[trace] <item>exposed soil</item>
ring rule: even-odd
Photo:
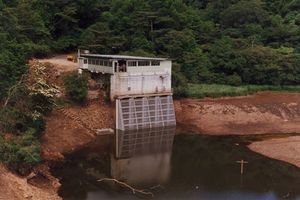
[[[40,59],[39,62],[44,63],[50,63],[55,66],[55,67],[60,73],[65,72],[73,71],[78,69],[78,63],[77,63],[67,60],[67,56],[70,56],[67,54],[63,54],[65,55],[60,55],[52,57],[53,58],[44,59]]]
[[[35,200],[56,200],[61,199],[57,194],[57,190],[59,186],[58,180],[50,174],[48,165],[53,161],[60,161],[64,159],[64,154],[77,150],[82,146],[95,139],[97,129],[108,128],[112,128],[114,123],[114,108],[109,103],[105,102],[100,92],[97,88],[92,88],[88,93],[88,101],[86,105],[82,106],[71,106],[55,109],[46,119],[46,129],[42,139],[42,153],[43,158],[46,162],[42,165],[35,168],[32,174],[28,177],[21,177],[14,174],[7,170],[4,166],[0,165],[0,200],[22,200],[26,199]],[[29,65],[45,65],[47,73],[44,75],[48,83],[57,85],[61,91],[60,98],[65,99],[63,92],[63,83],[62,78],[64,74],[77,69],[77,64],[67,60],[65,55],[49,59],[39,60],[30,60]],[[91,80],[88,85],[94,85]]]
[[[300,133],[300,93],[282,93],[262,92],[255,95],[239,97],[212,99],[202,99],[204,100],[191,99],[175,100],[175,106],[177,122],[185,126],[191,131],[196,133],[216,135],[245,135],[254,134],[277,133]]]
[[[114,127],[114,110],[113,106],[107,103],[102,99],[90,101],[86,106],[73,106],[55,110],[46,120],[46,130],[42,138],[42,142],[43,156],[46,160],[55,160],[63,158],[63,154],[69,153],[77,149],[91,141],[95,138],[97,129],[112,128]]]
[[[222,135],[231,135],[236,134],[241,135],[275,133],[300,133],[300,94],[263,92],[252,96],[214,99],[189,99],[175,100],[175,107],[177,123],[185,127],[192,132],[201,134]],[[106,102],[99,91],[95,88],[90,87],[89,93],[89,100],[87,104],[83,106],[70,106],[56,109],[47,118],[46,130],[42,138],[42,147],[43,157],[47,162],[63,160],[65,154],[76,150],[95,139],[97,129],[108,128],[114,128],[114,105]],[[38,171],[30,180],[14,175],[2,166],[0,166],[0,200],[5,199],[13,200],[32,199],[55,200],[60,198],[56,195],[57,183],[46,168],[42,174]],[[249,148],[270,157],[286,161],[294,164],[300,167],[300,146],[296,140],[300,140],[300,136],[268,140],[251,144]],[[67,60],[67,54],[49,59],[38,60],[47,64],[49,71],[48,78],[50,82],[62,87],[62,74],[77,70],[77,64]],[[65,98],[63,95],[63,87],[61,98]],[[35,63],[39,61],[34,60]]]
[[[109,128],[113,128],[114,122],[114,106],[107,102],[105,100],[101,92],[97,87],[95,81],[89,80],[88,100],[86,104],[81,106],[71,105],[63,106],[65,107],[55,109],[46,119],[46,129],[42,139],[43,158],[46,160],[58,160],[63,159],[63,154],[69,153],[81,147],[94,139],[96,135],[97,129]],[[78,64],[67,60],[67,55],[60,55],[52,58],[33,61],[43,63],[47,66],[49,76],[47,79],[51,83],[59,86],[62,94],[60,97],[62,101],[66,100],[64,94],[63,81],[62,81],[64,74],[65,74],[78,69]]]
[[[47,176],[43,176],[44,178],[49,180],[46,181],[42,180],[40,182],[44,184],[39,184],[38,186],[34,186],[30,184],[28,184],[28,180],[26,178],[20,177],[14,174],[7,170],[4,166],[0,165],[0,199],[3,200],[22,200],[26,199],[31,200],[61,200],[61,199],[57,194],[56,190],[59,186],[57,181],[50,177],[50,181]]]
[[[280,138],[272,139],[263,141],[255,142],[251,144],[248,146],[251,150],[264,155],[270,157],[274,159],[281,160],[292,164],[300,168],[300,136],[292,136],[294,137]]]

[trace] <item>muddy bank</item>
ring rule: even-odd
[[[43,155],[44,159],[49,160],[58,160],[63,158],[63,154],[69,153],[83,146],[94,139],[96,136],[96,130],[106,128],[114,128],[114,109],[112,105],[105,102],[103,98],[98,99],[90,101],[84,106],[75,106],[67,107],[55,110],[46,120],[46,129],[44,134],[42,138],[42,143]]]
[[[176,100],[175,103],[176,116],[178,124],[183,125],[196,133],[215,135],[245,135],[254,134],[277,133],[300,133],[300,93],[282,93],[262,92],[255,95],[243,97],[238,97],[214,99],[205,99],[201,100],[193,99],[188,99]]]
[[[57,181],[53,178],[50,177],[51,180],[47,180],[47,181],[40,180],[40,182],[37,186],[37,184],[33,185],[28,183],[29,180],[23,177],[20,177],[14,174],[5,168],[4,166],[0,165],[0,199],[7,200],[22,200],[26,199],[35,200],[61,200],[61,197],[58,196],[57,191],[57,190],[59,186],[58,181]],[[34,182],[37,183],[37,180]]]
[[[294,137],[280,138],[272,139],[263,141],[255,142],[251,144],[248,146],[251,150],[271,158],[287,162],[292,164],[300,168],[300,136],[292,136]]]
[[[300,133],[300,94],[263,92],[252,96],[214,99],[204,99],[200,100],[194,99],[184,99],[175,101],[175,107],[177,122],[180,126],[186,128],[195,133],[215,135],[245,135],[275,133]],[[100,96],[97,99],[89,101],[87,105],[83,106],[72,106],[55,110],[47,119],[47,124],[45,133],[42,138],[43,156],[46,160],[56,160],[63,159],[63,154],[71,152],[83,146],[95,138],[95,130],[105,128],[114,128],[114,114],[115,112],[113,103],[110,104],[104,101],[104,98]]]

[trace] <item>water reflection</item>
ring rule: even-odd
[[[130,131],[117,131],[116,134],[115,153],[111,155],[111,176],[118,180],[124,181],[132,185],[148,185],[163,184],[167,182],[170,174],[171,155],[175,131],[175,127],[162,127],[160,128]]]
[[[109,183],[100,183],[96,180],[107,177],[112,177],[141,189],[160,184],[164,187],[155,192],[154,200],[192,199],[215,200],[227,199],[232,200],[253,200],[276,200],[283,199],[300,200],[300,170],[296,167],[286,163],[265,157],[249,150],[246,145],[249,140],[242,137],[230,137],[195,135],[178,135],[174,137],[175,127],[168,128],[126,132],[117,132],[115,136],[101,136],[84,148],[66,157],[66,161],[63,166],[54,170],[54,174],[60,178],[62,184],[59,193],[65,200],[86,200],[107,199],[111,200],[138,199],[139,197],[128,190]],[[242,159],[248,161],[243,176],[240,175],[240,166],[235,162]]]

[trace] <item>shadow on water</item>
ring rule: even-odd
[[[180,134],[175,136],[175,127],[116,133],[116,137],[110,136],[101,136],[84,148],[66,157],[65,163],[53,169],[53,174],[61,179],[60,195],[67,200],[124,199],[141,199],[150,198],[149,196],[134,194],[130,190],[112,182],[98,182],[97,180],[109,177],[122,181],[139,189],[145,188],[154,193],[154,199],[193,199],[216,200],[226,199],[230,200],[251,199],[265,200],[286,199],[295,199],[300,200],[300,170],[292,165],[265,157],[249,150],[246,145],[249,141],[249,137],[224,136],[184,135]],[[245,166],[243,175],[240,174],[240,165],[236,161],[243,160],[248,162]]]

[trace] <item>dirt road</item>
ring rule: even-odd
[[[55,56],[51,58],[43,59],[39,59],[39,62],[44,63],[50,63],[55,66],[56,69],[60,72],[66,72],[73,71],[78,69],[78,64],[71,61],[68,61],[67,58],[68,55],[66,54],[62,55]]]
[[[204,99],[200,100],[194,99],[185,99],[175,101],[175,106],[177,121],[178,123],[183,125],[196,133],[216,135],[244,135],[253,134],[276,133],[300,133],[300,93],[281,93],[263,92],[255,95],[243,97],[222,98],[216,99]]]

